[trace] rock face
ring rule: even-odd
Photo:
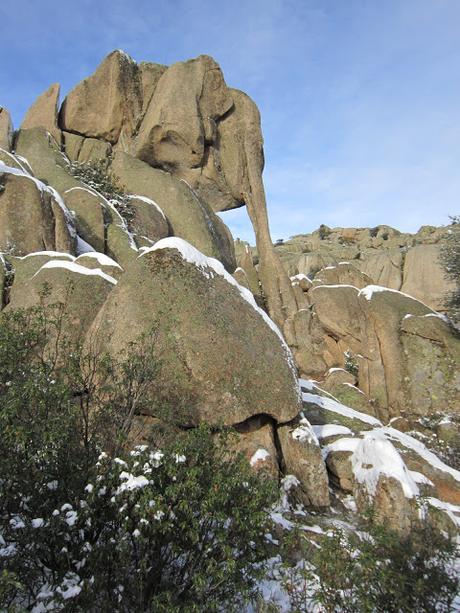
[[[278,434],[286,473],[294,475],[299,480],[302,502],[308,506],[321,507],[328,507],[330,502],[328,480],[325,464],[322,460],[321,453],[318,441],[307,420],[302,418],[298,423],[285,425],[278,428]]]
[[[15,173],[12,168],[9,172],[0,166],[0,179],[3,188],[0,193],[0,249],[18,255],[24,255],[33,251],[48,250],[65,251],[73,254],[75,247],[75,232],[72,219],[59,195],[50,188],[19,171]]]
[[[59,100],[60,88],[59,84],[53,84],[42,94],[38,98],[28,111],[21,125],[21,129],[43,128],[51,134],[55,139],[60,146],[62,138],[57,119]]]
[[[317,335],[323,342],[311,346],[318,360],[299,364],[306,375],[324,380],[325,389],[329,389],[342,400],[362,411],[377,415],[384,420],[402,415],[416,419],[421,415],[435,415],[441,411],[457,414],[460,398],[460,384],[458,376],[460,340],[451,326],[438,314],[419,301],[401,292],[371,285],[360,290],[350,285],[314,285],[307,292],[311,305],[311,318],[315,317],[321,330]],[[330,372],[327,367],[335,369],[345,367],[347,355],[355,356],[356,379],[329,386]],[[323,372],[319,375],[318,368],[323,362]]]
[[[99,268],[95,269],[85,266],[85,261],[80,259],[59,257],[49,254],[37,255],[30,255],[23,260],[14,262],[20,271],[18,278],[13,285],[10,302],[6,308],[11,309],[35,306],[40,304],[40,296],[45,285],[49,288],[49,294],[46,299],[48,304],[63,303],[66,316],[63,320],[62,334],[71,340],[81,342],[93,321],[98,311],[106,300],[108,295],[117,282],[116,279]]]
[[[9,113],[7,109],[0,106],[0,148],[9,151],[11,150],[13,133],[13,128],[11,118]]]
[[[144,162],[123,152],[119,152],[115,155],[111,168],[128,190],[132,193],[144,196],[156,202],[168,219],[172,234],[182,238],[192,244],[206,255],[217,258],[223,262],[227,269],[233,272],[236,266],[232,241],[224,225],[208,206],[197,197],[187,184],[169,173],[153,168]]]
[[[402,233],[388,226],[379,226],[375,228],[329,228],[323,226],[312,234],[296,235],[276,248],[288,272],[291,276],[301,273],[309,276],[317,281],[324,277],[328,285],[332,283],[331,276],[338,276],[344,266],[349,266],[354,278],[347,281],[343,278],[335,282],[354,285],[359,288],[369,284],[375,284],[402,291],[413,296],[433,309],[443,311],[445,307],[445,294],[454,287],[446,277],[439,261],[439,251],[445,239],[447,229],[424,226],[415,234]],[[356,270],[368,276],[368,283],[358,280]],[[332,267],[334,272],[326,267]]]
[[[286,422],[296,416],[300,408],[296,377],[287,347],[270,327],[254,303],[249,304],[221,265],[206,258],[187,243],[178,239],[165,239],[132,263],[105,304],[95,321],[94,328],[103,339],[110,339],[106,347],[115,353],[161,320],[160,336],[155,343],[164,362],[162,378],[191,399],[192,413],[186,416],[184,426],[204,421],[214,424],[224,423],[230,425],[242,422],[255,415],[267,415],[279,422]]]
[[[80,135],[105,140],[113,145],[123,137],[131,138],[135,125],[136,119],[142,107],[141,81],[138,68],[135,62],[123,52],[115,51],[106,57],[94,74],[81,82],[70,92],[64,101],[60,111],[59,122],[62,130]]]

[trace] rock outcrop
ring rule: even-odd
[[[190,398],[190,415],[184,415],[184,426],[195,425],[201,421],[231,425],[242,422],[256,415],[267,415],[278,422],[287,422],[296,417],[300,409],[296,374],[289,350],[270,320],[257,306],[248,291],[241,289],[218,261],[207,258],[183,240],[174,238],[161,240],[152,248],[147,250],[131,264],[95,319],[91,335],[101,338],[105,348],[116,354],[128,343],[153,327],[160,326],[154,349],[163,362],[162,379],[164,384],[181,391],[181,395]]]
[[[311,234],[297,235],[275,247],[289,275],[303,274],[308,275],[312,280],[338,274],[342,267],[348,265],[366,275],[370,279],[367,284],[380,285],[405,292],[423,302],[433,309],[441,311],[445,310],[445,296],[453,287],[452,282],[447,279],[439,260],[440,249],[445,240],[447,229],[424,226],[415,234],[402,233],[388,226],[379,226],[375,228],[328,228],[324,226]],[[355,281],[349,283],[359,288],[361,284],[356,278],[355,272]],[[335,272],[326,272],[330,266],[335,267]],[[347,283],[343,278],[339,283]],[[329,279],[325,278],[326,282],[330,283]]]
[[[414,520],[417,494],[426,490],[440,504],[458,502],[458,474],[445,468],[389,423],[407,431],[442,414],[455,433],[460,403],[460,341],[454,328],[434,309],[442,309],[446,284],[438,260],[445,230],[426,227],[411,236],[388,227],[331,229],[324,226],[310,235],[300,235],[274,248],[271,240],[262,174],[264,165],[263,142],[258,108],[246,94],[227,86],[218,64],[207,55],[169,66],[135,62],[121,51],[112,52],[93,73],[70,92],[58,110],[59,84],[52,85],[31,107],[14,139],[9,113],[0,107],[0,307],[10,309],[39,304],[46,286],[49,300],[65,303],[69,337],[88,346],[97,343],[101,350],[116,355],[140,336],[152,333],[153,351],[162,367],[158,397],[175,405],[175,423],[187,428],[203,422],[233,426],[239,436],[236,447],[245,454],[253,467],[274,478],[289,474],[299,501],[312,508],[328,507],[332,493],[351,496],[361,511],[370,503],[379,518],[406,531]],[[217,213],[246,205],[256,235],[256,249],[236,243]],[[135,418],[146,427],[161,416],[157,406]],[[302,404],[297,377],[298,372],[321,383],[322,390],[303,380]],[[383,456],[391,459],[392,471],[381,463]]]
[[[21,125],[21,129],[42,128],[51,134],[55,138],[57,143],[61,146],[62,137],[61,132],[58,126],[58,115],[60,88],[59,84],[53,84],[42,94],[38,98],[28,111]]]
[[[2,187],[0,194],[0,250],[20,255],[43,250],[62,251],[73,253],[75,248],[75,231],[72,219],[59,194],[51,188],[18,170],[0,165],[0,179]]]
[[[13,135],[13,127],[10,115],[7,109],[1,106],[0,107],[0,149],[4,149],[7,151],[11,150]]]

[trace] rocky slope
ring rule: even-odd
[[[165,362],[165,385],[187,401],[187,411],[179,416],[182,427],[192,427],[202,421],[233,426],[239,434],[239,445],[257,470],[296,476],[296,495],[306,506],[325,509],[336,495],[353,496],[359,509],[372,502],[381,516],[403,531],[417,514],[413,503],[421,484],[429,486],[433,506],[443,507],[452,526],[456,521],[460,474],[421,450],[420,442],[399,430],[422,430],[421,419],[437,419],[437,433],[455,437],[460,395],[459,375],[460,341],[451,325],[434,309],[440,308],[441,289],[418,247],[438,249],[438,231],[422,231],[426,244],[391,230],[326,231],[274,248],[270,237],[263,182],[263,143],[257,107],[246,95],[227,86],[219,66],[208,55],[169,66],[135,62],[121,51],[114,51],[59,104],[59,86],[54,84],[31,106],[20,129],[14,133],[7,110],[0,110],[0,276],[1,306],[6,310],[39,304],[45,284],[50,302],[63,301],[67,312],[66,334],[83,345],[114,353],[153,327],[157,329],[155,349]],[[234,249],[232,235],[215,212],[246,205],[257,239],[257,261],[248,249]],[[147,426],[156,416],[150,413],[137,416]],[[306,276],[319,269],[313,280]]]

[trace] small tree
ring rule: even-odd
[[[447,295],[446,300],[446,306],[450,317],[455,324],[460,324],[460,216],[451,217],[452,222],[449,227],[445,243],[441,249],[440,259],[445,271],[445,276],[456,284],[456,288]]]

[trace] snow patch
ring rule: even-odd
[[[349,418],[356,419],[375,426],[382,426],[382,423],[376,418],[348,407],[331,398],[322,397],[315,394],[307,393],[302,393],[302,398],[303,402],[312,403],[324,409],[341,415]]]
[[[68,270],[71,272],[88,276],[97,276],[102,278],[115,286],[117,284],[117,280],[103,272],[100,268],[92,269],[87,268],[78,264],[74,262],[70,262],[63,260],[51,260],[43,265],[35,274],[33,278],[40,273],[43,269],[62,268]]]
[[[93,251],[81,255],[86,258],[89,257],[96,260],[102,266],[108,266],[118,268],[121,270],[123,270],[121,266],[114,260],[108,256],[102,253]],[[80,258],[77,258],[77,263]]]
[[[382,434],[377,431],[365,433],[363,439],[358,439],[358,443],[351,457],[352,468],[356,481],[364,485],[367,491],[371,496],[375,495],[380,476],[384,475],[396,479],[401,484],[404,494],[408,498],[413,498],[419,496],[419,489],[399,453],[390,441]]]
[[[255,466],[259,461],[263,462],[267,461],[270,456],[270,454],[267,450],[263,448],[259,448],[253,455],[250,460],[250,464],[251,466]]]
[[[340,435],[353,435],[352,431],[347,427],[341,425],[335,424],[326,424],[324,425],[313,425],[312,428],[314,432],[318,439],[328,438],[328,437]]]

